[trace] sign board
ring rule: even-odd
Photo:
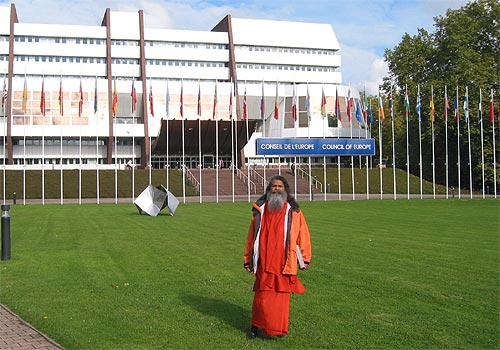
[[[257,155],[290,156],[371,156],[375,155],[375,139],[359,139],[337,138],[257,138],[256,145]]]

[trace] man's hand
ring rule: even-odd
[[[246,263],[245,262],[244,267],[248,273],[253,273],[253,272],[250,267],[250,264],[249,263]]]

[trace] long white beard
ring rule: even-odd
[[[272,211],[277,211],[281,210],[284,204],[287,197],[285,192],[281,193],[277,192],[269,192],[267,196],[268,204],[267,202],[268,208]]]

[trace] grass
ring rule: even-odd
[[[173,217],[163,213],[155,218],[139,214],[132,204],[32,205],[11,207],[12,260],[0,262],[0,301],[37,328],[68,349],[408,349],[499,349],[499,201],[487,200],[338,201],[301,203],[312,233],[313,258],[310,270],[299,275],[308,290],[306,295],[292,295],[289,337],[281,340],[267,339],[246,340],[244,333],[251,317],[252,287],[253,278],[242,269],[242,250],[251,214],[249,203],[195,203],[181,204]]]
[[[23,172],[19,170],[5,170],[5,188],[6,198],[10,200],[16,191],[18,201],[23,198]],[[27,170],[25,173],[26,199],[42,199],[42,170]],[[44,194],[46,199],[59,199],[61,195],[61,170],[44,170],[44,177],[45,183]],[[63,170],[63,198],[79,198],[79,170]],[[99,170],[99,198],[115,198],[115,170]],[[97,198],[97,172],[93,170],[81,170],[81,178],[82,198]],[[116,174],[118,194],[118,198],[130,198],[132,194],[132,170],[118,170]],[[149,183],[149,171],[144,169],[136,169],[134,173],[134,192],[135,196],[139,195]],[[178,170],[169,170],[169,190],[179,197],[183,194],[182,181],[182,172]],[[355,194],[366,194],[366,168],[354,168]],[[352,175],[351,168],[342,167],[340,177],[341,193],[348,195],[352,193]],[[384,168],[382,176],[382,188],[384,194],[394,194],[393,168]],[[369,189],[371,194],[380,195],[380,169],[373,168],[369,170]],[[337,167],[328,167],[326,183],[329,184],[329,193],[338,193],[339,179]],[[396,169],[396,193],[401,194],[408,194],[407,173],[400,169]],[[151,173],[151,183],[155,186],[162,184],[166,187],[166,170],[153,169]],[[420,193],[420,177],[410,174],[410,193],[416,194]],[[325,183],[323,167],[312,168],[312,173],[320,183]],[[423,194],[433,194],[432,182],[423,180]],[[198,194],[193,186],[187,180],[186,185],[186,196],[197,196]],[[446,186],[436,184],[436,194],[446,194]],[[3,186],[0,186],[0,198],[3,198]],[[464,195],[469,192],[463,188]],[[0,183],[4,175],[0,174]],[[288,171],[284,167],[282,171]]]

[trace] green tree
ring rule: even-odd
[[[410,171],[417,176],[419,172],[419,143],[422,142],[423,174],[426,179],[432,180],[432,124],[429,119],[430,109],[429,103],[432,89],[435,108],[435,121],[434,126],[435,146],[436,182],[444,184],[446,175],[445,159],[446,155],[446,128],[448,132],[448,158],[450,186],[458,186],[458,144],[460,144],[460,161],[461,188],[469,188],[468,129],[463,110],[466,88],[468,92],[470,133],[473,174],[473,189],[482,188],[481,131],[478,115],[480,96],[482,91],[483,128],[486,182],[492,189],[493,180],[493,156],[492,127],[487,118],[489,95],[492,88],[496,92],[495,98],[498,105],[500,85],[500,3],[496,0],[479,0],[471,2],[457,10],[448,10],[445,16],[434,17],[436,31],[430,33],[420,28],[415,36],[405,34],[400,42],[395,48],[386,50],[384,55],[389,67],[389,75],[384,79],[383,90],[387,98],[393,90],[395,116],[396,166],[404,169],[406,165],[406,133],[409,132]],[[406,88],[410,97],[411,115],[407,130],[404,118],[404,100]],[[418,89],[420,89],[422,138],[418,138],[419,122],[415,107]],[[444,89],[447,88],[451,109],[448,114],[448,124],[444,122]],[[453,105],[458,96],[460,115],[460,128],[453,117]],[[384,154],[391,154],[392,145],[384,140]],[[389,122],[383,128],[391,127]],[[500,154],[497,146],[497,160]],[[496,139],[500,138],[497,132]]]

